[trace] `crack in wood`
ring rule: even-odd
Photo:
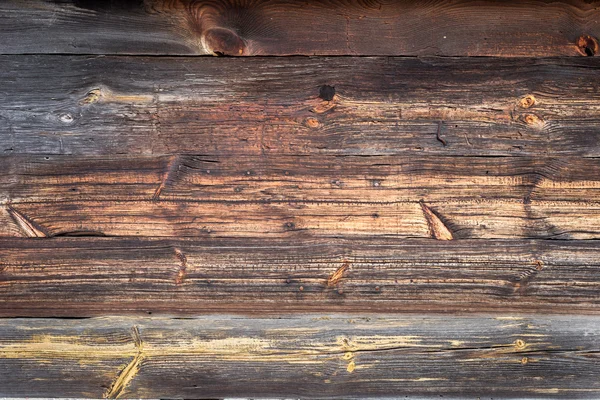
[[[144,357],[143,350],[143,343],[137,326],[132,326],[132,334],[137,352],[131,361],[121,372],[117,377],[109,389],[104,393],[104,398],[111,399],[115,399],[122,395],[128,384],[132,381],[139,371],[141,362]]]
[[[28,237],[47,237],[49,236],[45,229],[38,224],[33,221],[28,217],[24,214],[17,210],[11,205],[7,204],[6,206],[6,210],[13,220],[25,234]]]
[[[152,200],[159,200],[163,190],[166,186],[173,178],[178,172],[181,164],[179,155],[173,155],[167,165],[166,170],[159,185],[156,190],[152,197]]]
[[[179,249],[176,248],[174,251],[177,258],[180,262],[180,267],[176,277],[175,282],[178,285],[182,284],[184,281],[186,275],[187,263],[187,258],[183,252]]]
[[[436,134],[436,139],[443,144],[444,147],[447,146],[447,141],[440,136],[441,134],[443,123],[444,122],[440,121],[438,123]]]
[[[331,288],[338,284],[341,280],[343,278],[343,274],[347,271],[350,265],[346,260],[334,273],[333,272],[330,276],[327,281],[327,287]]]

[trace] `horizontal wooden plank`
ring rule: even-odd
[[[597,38],[600,34],[600,9],[597,1],[564,0],[560,1],[484,1],[436,0],[427,2],[399,1],[388,2],[354,0],[322,1],[263,0],[248,2],[237,0],[215,1],[178,0],[110,1],[71,0],[49,1],[4,0],[0,5],[1,53],[167,54],[284,55],[399,55],[526,56],[584,56],[598,54]]]
[[[278,156],[245,157],[201,156],[123,157],[33,156],[0,157],[0,235],[18,237],[77,235],[136,236],[195,236],[250,237],[257,235],[273,237],[363,235],[406,237],[433,237],[441,239],[488,238],[542,238],[587,239],[600,237],[599,159],[526,157],[421,157],[401,158],[389,156],[347,157],[316,156],[310,157]],[[446,233],[434,232],[438,227]]]
[[[0,156],[0,201],[5,204],[52,202],[87,201],[203,201],[272,202],[280,201],[335,202],[427,202],[503,200],[527,201],[571,201],[600,202],[600,159],[569,157],[480,157],[416,156],[408,157],[386,156],[331,156],[325,155],[303,156],[221,156],[191,155],[156,156],[126,156],[21,155],[17,156]]]
[[[0,317],[27,316],[85,316],[139,313],[194,315],[200,313],[263,313],[320,311],[361,312],[538,312],[597,314],[600,309],[600,261],[597,256],[600,246],[598,241],[536,241],[472,240],[442,241],[418,239],[397,240],[385,238],[328,239],[324,240],[296,238],[288,240],[265,239],[256,236],[245,239],[143,239],[107,238],[0,239]]]
[[[0,319],[0,394],[4,396],[43,396],[129,398],[206,398],[241,397],[363,398],[367,396],[390,396],[408,398],[435,396],[470,398],[489,396],[496,398],[596,398],[600,395],[599,366],[600,321],[598,317],[521,315],[445,317],[432,315],[414,316],[318,314],[280,318],[244,318],[219,316],[179,320],[159,318],[103,318],[82,320]]]
[[[17,237],[42,237],[92,235],[99,236],[176,236],[251,237],[257,235],[265,237],[287,237],[310,236],[330,237],[363,235],[405,237],[437,237],[434,231],[437,227],[446,231],[449,239],[482,238],[521,238],[600,239],[600,203],[557,201],[489,200],[477,199],[469,201],[447,201],[438,203],[402,202],[366,202],[302,201],[294,202],[164,201],[75,201],[32,203],[5,205],[0,209],[0,236]]]
[[[599,135],[600,96],[597,75],[600,58],[555,59],[441,58],[256,58],[116,57],[0,56],[0,77],[2,81],[0,120],[0,149],[3,154],[23,153],[100,155],[123,154],[172,154],[253,155],[276,154],[396,155],[401,154],[542,156],[555,155],[600,156]]]

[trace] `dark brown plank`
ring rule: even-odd
[[[598,54],[597,38],[600,34],[600,7],[597,1],[568,0],[556,1],[491,1],[437,0],[426,2],[400,1],[327,0],[323,1],[263,0],[247,2],[239,0],[206,1],[188,0],[105,1],[99,0],[71,0],[51,1],[3,0],[0,5],[0,52],[6,54],[39,53],[116,54],[146,54],[307,55],[400,55],[489,56],[582,56]]]
[[[540,312],[597,314],[600,309],[600,262],[597,256],[600,246],[597,241],[503,241],[471,240],[443,241],[416,239],[399,240],[380,238],[310,240],[306,239],[277,240],[255,237],[244,239],[142,239],[106,238],[0,239],[0,316],[80,316],[151,313],[192,315],[200,313],[259,313],[333,311],[348,312],[484,312]]]
[[[3,56],[0,60],[1,97],[0,148],[3,154],[23,153],[100,155],[113,154],[175,154],[184,153],[217,155],[312,154],[363,155],[401,154],[542,156],[557,155],[600,156],[599,124],[600,97],[597,73],[600,63],[598,58],[562,59],[435,58],[421,59],[391,58],[218,58]],[[335,87],[335,96],[328,87]]]
[[[274,237],[363,235],[449,239],[480,238],[542,238],[587,239],[600,237],[598,178],[599,159],[527,157],[404,157],[378,156],[364,157],[296,156],[229,157],[191,156],[129,157],[15,156],[0,158],[1,236],[37,237],[66,235],[251,237],[257,235]]]
[[[438,396],[468,398],[597,398],[600,394],[598,348],[600,321],[597,317],[516,315],[447,317],[427,314],[420,316],[392,316],[384,314],[317,315],[254,319],[218,316],[181,320],[163,319],[104,318],[72,321],[41,319],[0,319],[0,395],[20,397],[62,396],[66,397],[147,398],[214,398],[241,397],[363,398],[369,396],[417,398]]]

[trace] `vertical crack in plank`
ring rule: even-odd
[[[180,261],[180,266],[175,282],[178,286],[179,285],[183,283],[186,276],[187,264],[187,258],[183,252],[179,249],[175,248],[177,249],[174,250],[176,258]]]
[[[446,140],[441,137],[442,129],[443,125],[443,121],[439,121],[438,124],[436,134],[436,139],[443,144],[444,147],[448,145],[447,144]]]
[[[24,214],[20,212],[10,205],[8,203],[6,206],[7,211],[13,220],[20,228],[24,232],[27,237],[49,237],[48,233],[41,226],[30,219]]]
[[[159,200],[162,192],[166,186],[168,182],[170,182],[177,173],[178,173],[180,165],[180,157],[177,155],[173,155],[167,165],[166,170],[163,175],[162,179],[153,196],[151,200]]]
[[[109,389],[104,393],[104,398],[111,399],[115,399],[122,395],[128,385],[138,373],[143,357],[143,343],[137,325],[132,328],[132,334],[137,352],[132,360],[121,372],[117,377]]]
[[[453,235],[449,228],[445,225],[432,209],[428,207],[422,202],[420,202],[421,207],[428,225],[431,237],[432,237],[438,240],[454,240]]]

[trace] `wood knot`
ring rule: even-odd
[[[579,53],[584,56],[593,56],[597,54],[599,50],[599,44],[597,39],[589,35],[583,35],[578,38],[576,43]]]
[[[518,100],[518,105],[522,108],[527,109],[535,105],[536,101],[535,97],[532,95],[527,95]]]
[[[59,119],[60,121],[65,124],[69,124],[73,123],[74,119],[74,118],[71,114],[67,113],[59,115]]]
[[[207,53],[219,56],[242,56],[246,51],[246,43],[236,33],[229,29],[216,27],[206,30],[202,36],[202,45]]]
[[[521,350],[525,349],[527,345],[526,344],[523,340],[519,339],[517,339],[514,343],[514,345],[517,350]]]
[[[534,114],[527,114],[522,117],[522,121],[526,123],[526,124],[536,128],[541,128],[544,126],[544,122],[541,118]]]
[[[94,88],[89,91],[84,98],[80,100],[79,104],[82,105],[87,105],[92,104],[98,102],[102,95],[102,90],[99,88]]]
[[[305,122],[307,127],[312,128],[314,129],[319,127],[320,125],[319,121],[315,118],[310,117],[312,118],[307,118]]]
[[[339,95],[337,95],[334,87],[329,85],[324,85],[319,87],[319,92],[318,97],[314,98],[310,100],[311,105],[310,112],[318,114],[323,114],[328,112],[334,109],[337,105],[340,99]]]
[[[324,85],[319,88],[319,98],[325,101],[331,101],[333,100],[336,93],[335,87],[328,85]]]
[[[350,373],[354,372],[356,365],[354,360],[350,361],[347,367],[347,372]]]

